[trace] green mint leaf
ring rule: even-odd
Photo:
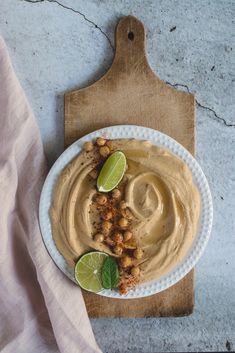
[[[119,272],[117,263],[113,257],[110,256],[105,259],[102,269],[101,273],[102,283],[102,284],[105,289],[109,289],[116,288],[118,284],[119,278]]]

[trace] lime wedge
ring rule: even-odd
[[[97,185],[98,191],[103,192],[108,192],[114,189],[119,183],[123,177],[124,174],[126,169],[126,158],[123,152],[119,151],[116,151],[106,160],[99,174],[97,181]]]
[[[96,252],[90,252],[82,256],[78,261],[75,266],[75,278],[80,287],[88,291],[96,293],[104,289],[102,285],[101,273],[104,261],[108,255],[102,252],[94,251]]]

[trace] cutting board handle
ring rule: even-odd
[[[142,71],[148,72],[152,75],[154,75],[149,65],[146,57],[145,48],[145,31],[143,23],[136,18],[132,16],[126,16],[120,20],[116,28],[116,45],[115,56],[114,61],[112,67],[121,72]]]

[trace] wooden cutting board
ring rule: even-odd
[[[157,77],[148,64],[145,52],[145,34],[143,25],[136,17],[128,16],[120,20],[116,29],[116,47],[114,60],[112,66],[104,76],[92,85],[65,94],[65,148],[77,139],[90,132],[110,125],[127,124],[135,124],[153,128],[163,132],[174,138],[188,149],[193,155],[195,150],[195,100],[193,95],[175,90]],[[164,291],[146,298],[125,300],[107,298],[94,294],[83,292],[88,313],[91,318],[110,317],[136,317],[179,316],[188,315],[193,312],[194,298],[194,275],[192,271],[175,285]]]

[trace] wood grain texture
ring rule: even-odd
[[[110,125],[133,124],[150,127],[163,132],[174,138],[183,145],[194,155],[195,149],[195,100],[193,95],[178,91],[167,85],[155,75],[148,64],[145,52],[145,35],[143,23],[131,16],[127,16],[119,21],[116,30],[116,49],[113,64],[106,74],[99,80],[88,87],[73,91],[65,94],[65,148],[82,136],[90,132]],[[164,291],[152,296],[140,299],[125,300],[104,298],[94,294],[83,292],[89,316],[94,317],[126,317],[167,316],[182,316],[192,313],[194,302],[194,275],[192,271],[175,285]]]

